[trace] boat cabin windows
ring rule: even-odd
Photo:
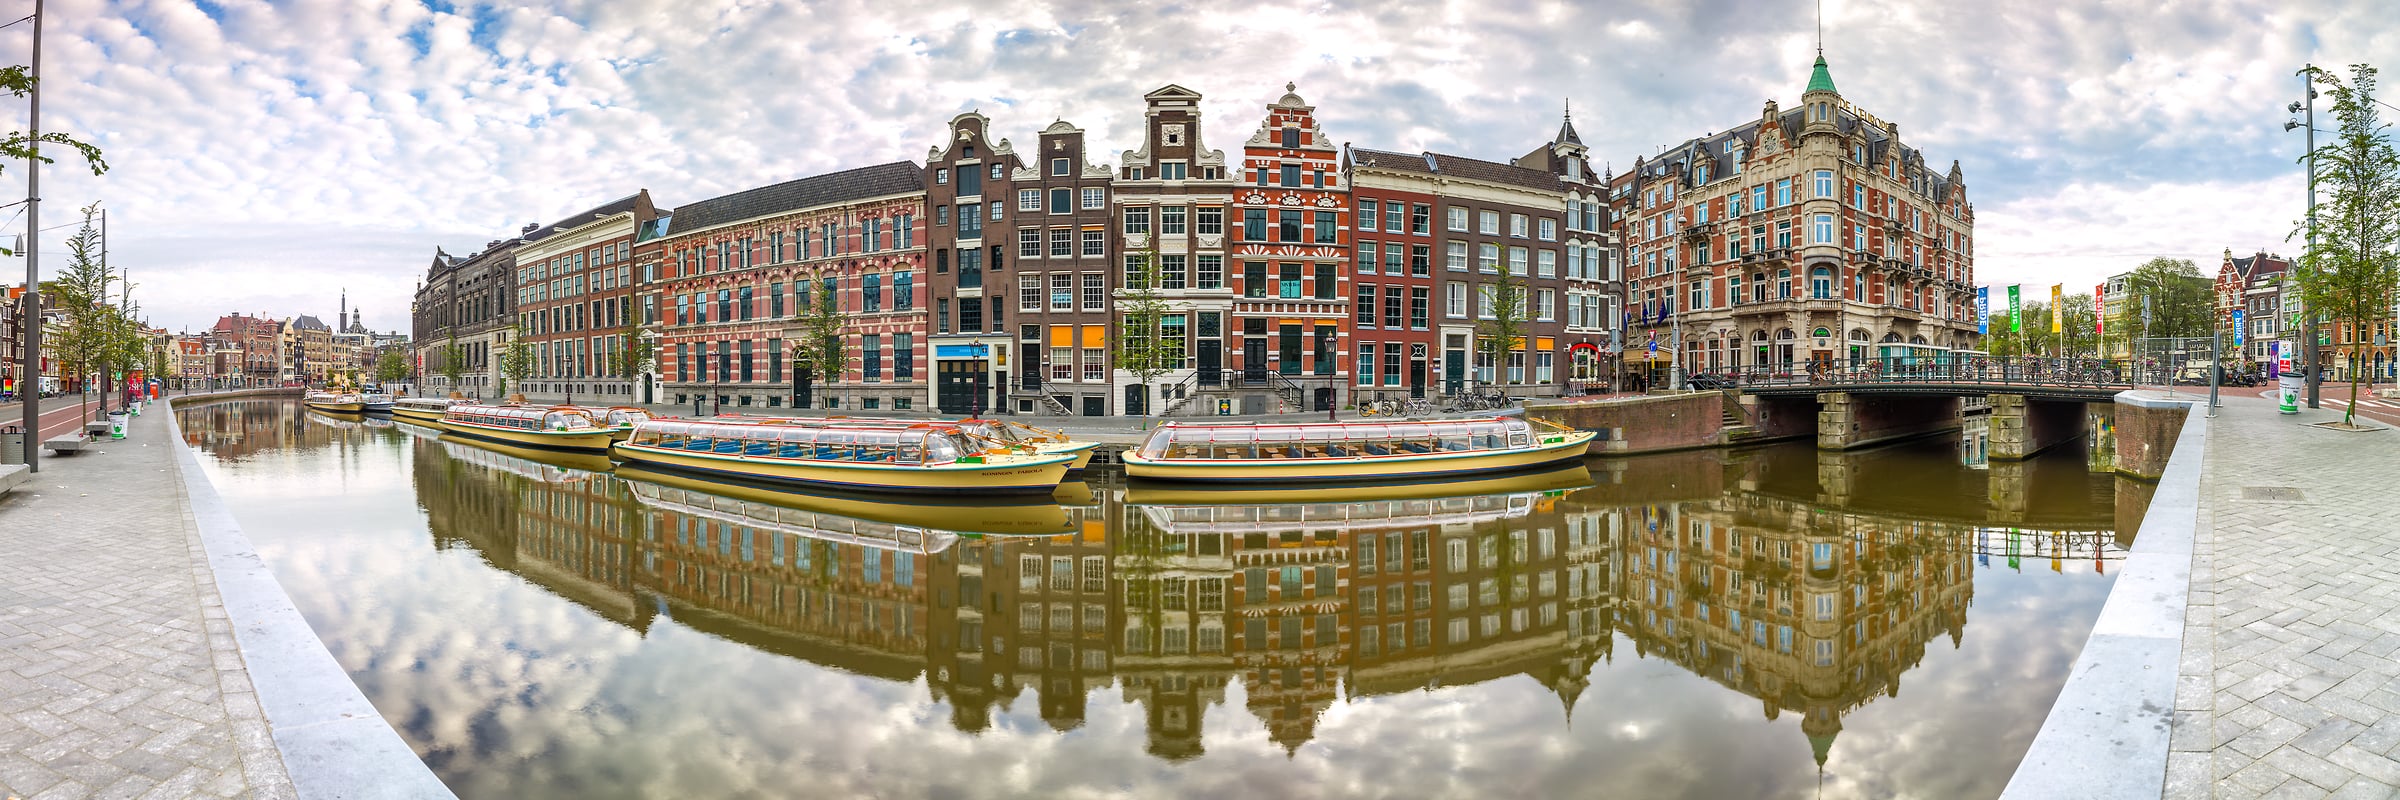
[[[1138,451],[1145,458],[1178,460],[1297,459],[1410,456],[1532,447],[1533,438],[1527,421],[1516,418],[1397,423],[1358,423],[1310,425],[1169,425],[1151,434]]]
[[[599,427],[587,412],[577,408],[549,408],[506,406],[476,406],[454,405],[449,408],[445,417],[449,421],[481,426],[536,431],[564,431]]]
[[[756,458],[826,461],[867,464],[934,465],[949,464],[981,451],[965,445],[959,432],[948,427],[919,425],[908,427],[866,425],[845,427],[651,420],[639,423],[627,445]]]

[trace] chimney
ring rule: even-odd
[[[522,227],[521,234],[528,234],[536,230],[541,226],[537,223],[528,223]]]

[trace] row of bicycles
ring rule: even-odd
[[[1379,397],[1361,402],[1359,408],[1361,414],[1367,416],[1404,417],[1420,417],[1440,413],[1470,412],[1505,409],[1516,406],[1516,400],[1497,390],[1465,390],[1442,398],[1441,404],[1429,398],[1405,395]]]

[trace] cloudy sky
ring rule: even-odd
[[[344,288],[374,329],[405,329],[409,293],[437,245],[464,254],[529,222],[553,220],[643,187],[664,207],[848,166],[922,157],[955,113],[977,108],[1021,142],[1058,117],[1088,129],[1106,154],[1132,145],[1146,91],[1173,81],[1206,94],[1206,144],[1234,150],[1287,81],[1296,82],[1332,137],[1364,146],[1511,158],[1549,138],[1569,97],[1584,140],[1619,169],[1641,154],[1755,117],[1765,99],[1795,103],[1814,53],[1811,5],[1803,1],[1249,3],[1236,7],[1073,0],[1051,2],[620,0],[489,3],[443,0],[49,0],[43,125],[104,146],[113,169],[98,179],[65,163],[43,174],[44,277],[81,205],[108,207],[113,262],[128,268],[155,323],[196,329],[226,311],[331,315]],[[2213,263],[2224,250],[2282,249],[2301,204],[2300,135],[2281,130],[2300,64],[2400,63],[2400,26],[2376,3],[2305,0],[2064,0],[2039,4],[1824,0],[1825,51],[1844,97],[1899,125],[1935,164],[1960,160],[1978,216],[1980,282],[2085,285],[2159,254]],[[31,47],[30,23],[0,29],[0,53],[20,64]],[[0,181],[15,186],[25,171],[8,164]],[[22,100],[5,111],[23,129]]]

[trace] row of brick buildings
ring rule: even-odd
[[[223,315],[207,330],[197,333],[152,332],[153,347],[162,350],[170,387],[196,389],[294,385],[326,385],[331,379],[372,381],[377,361],[387,349],[407,350],[407,337],[397,332],[376,332],[364,327],[360,312],[348,308],[345,296],[336,317],[339,329],[309,314],[280,318],[236,312]]]
[[[2300,346],[2299,285],[2292,279],[2293,259],[2261,250],[2252,255],[2236,257],[2228,248],[2213,281],[2219,319],[2227,331],[2233,330],[2235,311],[2239,310],[2243,344],[2236,357],[2264,364],[2275,358],[2274,346]],[[2319,326],[2316,357],[2333,380],[2392,381],[2400,377],[2400,353],[2393,348],[2400,343],[2400,322],[2388,313],[2361,326],[2330,321]]]
[[[1205,145],[1198,92],[1172,84],[1146,94],[1142,140],[1109,165],[1096,158],[1083,130],[1060,120],[1022,149],[973,112],[956,116],[922,163],[899,161],[788,181],[664,210],[643,191],[454,257],[438,249],[412,304],[419,370],[431,390],[494,394],[500,355],[519,335],[532,344],[533,369],[513,388],[538,397],[762,407],[788,406],[1091,415],[1256,413],[1344,406],[1375,395],[1439,395],[1482,386],[1533,397],[1606,390],[1628,371],[1664,372],[1678,325],[1690,370],[1863,357],[1868,340],[1973,348],[1971,210],[1957,163],[1938,174],[1886,124],[1840,100],[1820,58],[1800,109],[1782,112],[1770,101],[1760,119],[1638,160],[1621,176],[1595,168],[1570,118],[1531,152],[1503,161],[1338,145],[1294,86],[1268,105],[1235,155]],[[1150,290],[1166,304],[1159,334],[1183,356],[1146,383],[1116,365],[1128,301]],[[845,320],[840,374],[819,374],[795,361],[812,310],[832,302]],[[1503,347],[1488,346],[1489,321],[1521,308],[1520,335]],[[639,338],[655,350],[640,369],[617,357]],[[444,377],[443,356],[460,358],[458,386]],[[1135,287],[1146,263],[1159,269],[1156,287]]]

